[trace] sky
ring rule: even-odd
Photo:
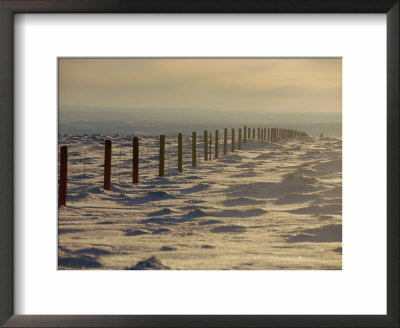
[[[66,105],[130,108],[199,108],[232,111],[241,111],[246,110],[272,112],[341,112],[342,96],[342,64],[340,58],[318,59],[276,59],[254,58],[230,59],[173,59],[163,58],[145,59],[131,58],[127,59],[59,58],[59,103]]]

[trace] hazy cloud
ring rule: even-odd
[[[228,110],[298,111],[340,112],[342,100],[341,90],[342,76],[341,59],[167,59],[59,59],[59,103],[87,106],[100,106],[136,108],[141,107],[165,107],[206,108]]]

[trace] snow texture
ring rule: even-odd
[[[219,159],[214,158],[214,151],[211,161],[204,161],[202,133],[197,134],[197,167],[191,167],[191,135],[184,135],[183,160],[183,173],[177,172],[177,135],[166,135],[165,177],[158,178],[158,136],[140,135],[139,184],[132,185],[132,136],[106,135],[59,135],[59,144],[68,146],[68,174],[67,207],[60,206],[58,214],[58,269],[127,269],[136,270],[155,269],[190,270],[255,269],[259,270],[308,269],[327,269],[340,270],[342,266],[342,137],[304,137],[271,143],[249,140],[232,153],[229,137],[228,153],[223,156],[223,139],[219,140]],[[112,139],[112,171],[110,191],[103,190],[104,145],[106,139]]]

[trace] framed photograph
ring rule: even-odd
[[[25,326],[200,326],[378,326],[398,326],[398,163],[399,1],[307,2],[290,0],[281,2],[182,3],[93,1],[86,3],[62,1],[0,1],[2,85],[0,96],[2,109],[1,204],[0,323],[6,327]]]

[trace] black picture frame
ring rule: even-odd
[[[105,0],[25,0],[0,0],[0,108],[1,112],[0,127],[0,184],[0,324],[6,327],[122,327],[161,326],[194,327],[201,326],[264,327],[399,327],[399,158],[399,0],[228,0]],[[385,13],[387,17],[387,315],[297,315],[283,316],[279,315],[231,316],[218,315],[208,316],[197,315],[193,316],[166,315],[136,316],[43,315],[14,315],[13,278],[13,202],[14,198],[13,177],[13,132],[13,39],[14,17],[15,13]]]

